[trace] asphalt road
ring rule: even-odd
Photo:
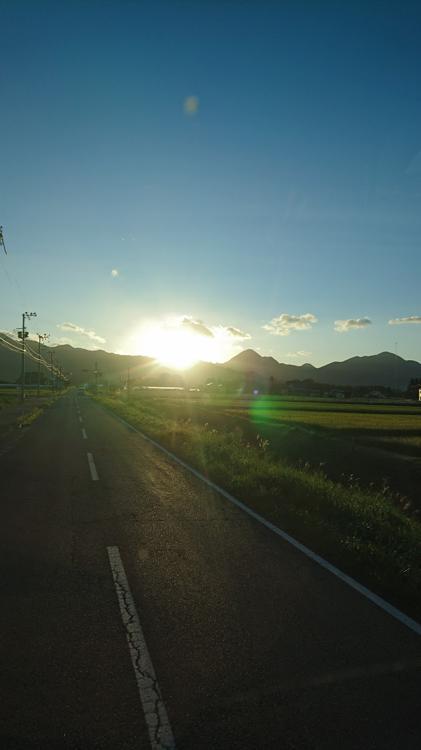
[[[418,750],[421,746],[421,638],[230,503],[86,397],[72,391],[54,404],[0,460],[1,665],[0,748],[147,749],[175,746],[180,750],[383,749]]]

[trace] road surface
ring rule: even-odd
[[[421,746],[421,638],[222,497],[89,399],[71,391],[47,410],[9,452],[0,457],[0,557],[2,574],[0,748],[27,749],[39,748],[145,750],[175,747],[179,750],[283,750],[345,749],[418,750]]]

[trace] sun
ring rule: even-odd
[[[203,338],[189,331],[175,326],[158,324],[150,324],[143,329],[139,334],[138,343],[139,349],[155,359],[162,364],[175,369],[186,369],[192,366],[201,359],[205,355],[203,343],[199,340]]]
[[[212,362],[222,362],[226,361],[241,349],[233,338],[230,330],[223,326],[206,326],[200,321],[187,316],[173,315],[165,318],[145,321],[140,327],[134,329],[126,342],[125,349],[126,353],[146,355],[153,358],[161,364],[173,369],[184,370],[190,368],[199,361]]]

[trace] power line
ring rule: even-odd
[[[43,355],[36,353],[29,345],[27,341],[26,346],[26,351],[31,352],[31,353],[36,360],[41,362],[42,363],[47,367],[49,367],[49,365],[47,361],[41,356]]]
[[[36,362],[37,363],[40,361],[36,355],[35,355],[26,348],[25,349],[25,355],[30,359]]]
[[[48,368],[50,367],[48,363],[42,356],[39,358],[36,352],[35,353],[26,341],[25,350],[25,354],[30,358],[37,362],[39,361],[43,364]],[[0,344],[3,344],[3,346],[11,351],[18,353],[22,353],[22,347],[15,345],[11,339],[10,341],[1,337],[0,338]]]
[[[36,352],[25,341],[24,351],[24,355],[39,365],[43,365],[51,374],[63,380],[67,379],[61,372],[58,366],[48,363],[42,356],[38,356]],[[0,336],[0,346],[14,354],[22,354],[22,348],[14,344],[12,340],[5,339]]]
[[[0,226],[0,244],[1,246],[2,244],[5,255],[7,255],[7,252],[4,240],[3,227],[4,226]]]
[[[7,340],[0,338],[0,342],[2,342],[4,347],[8,349],[17,353],[21,353],[21,349],[20,348],[9,343]]]
[[[14,346],[20,350],[20,347],[18,347],[18,342],[17,342],[9,336],[9,334],[4,332],[4,333],[1,334],[6,338],[2,338],[2,340],[6,343],[11,346]],[[1,335],[0,337],[1,339]]]

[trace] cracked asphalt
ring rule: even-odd
[[[46,411],[8,453],[0,457],[0,497],[2,516],[0,527],[1,583],[0,656],[1,660],[0,747],[6,749],[150,749],[151,740],[141,701],[107,550],[111,546],[119,551],[159,687],[149,675],[163,702],[179,750],[268,750],[347,749],[416,750],[421,746],[421,638],[233,506],[86,397],[71,391]],[[100,480],[92,481],[86,452],[92,453]],[[79,402],[83,423],[79,422],[75,401]],[[87,440],[82,439],[81,428],[86,429]]]
[[[143,632],[138,617],[137,611],[117,547],[111,547],[107,549],[127,640],[141,700],[145,718],[148,728],[151,746],[152,750],[174,750],[175,743],[156,675],[144,638]]]

